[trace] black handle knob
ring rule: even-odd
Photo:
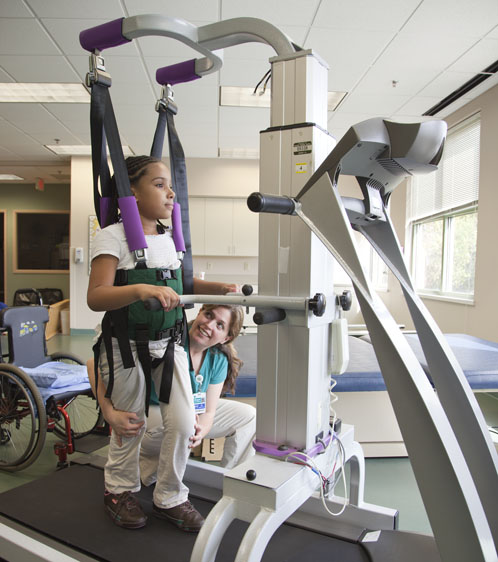
[[[286,314],[285,310],[277,308],[270,308],[266,309],[257,311],[253,316],[253,321],[258,325],[262,325],[281,321],[286,318]]]
[[[344,290],[342,294],[338,297],[340,306],[344,311],[348,311],[351,309],[352,303],[352,296],[351,291],[347,290]]]
[[[256,479],[257,474],[255,470],[254,469],[250,469],[246,472],[246,476],[247,480],[252,481]]]
[[[292,215],[295,211],[295,203],[293,199],[283,196],[276,196],[266,195],[259,192],[254,192],[247,198],[247,204],[250,210],[254,212],[261,212]]]
[[[242,286],[242,293],[246,296],[248,296],[252,294],[253,293],[253,289],[252,285],[248,284],[246,284]]]
[[[315,316],[320,317],[324,314],[326,306],[326,300],[325,295],[321,293],[316,293],[313,299],[309,299],[308,304],[309,309],[313,312]]]

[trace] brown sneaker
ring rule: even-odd
[[[187,501],[170,509],[160,508],[153,504],[153,511],[155,516],[169,521],[175,525],[180,529],[187,532],[198,532],[204,523],[204,519],[201,514],[197,511],[188,499]]]
[[[130,491],[126,491],[120,494],[113,494],[106,491],[104,495],[104,506],[116,525],[130,529],[137,529],[145,526],[147,518],[144,513],[140,504]]]

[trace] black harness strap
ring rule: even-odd
[[[182,228],[186,251],[183,260],[183,282],[184,294],[193,294],[193,271],[191,239],[189,220],[188,190],[186,169],[184,152],[177,133],[174,123],[174,117],[172,112],[166,111],[166,120],[168,128],[168,137],[170,157],[170,162],[173,184],[176,193],[177,201],[180,205],[182,221]],[[187,304],[187,308],[192,307]]]
[[[107,162],[106,143],[104,129],[104,119],[106,102],[105,96],[108,86],[96,83],[92,86],[90,116],[91,132],[92,162],[94,197],[94,201],[95,211],[100,225],[107,224],[106,217],[101,217],[101,210],[100,203],[101,197],[99,191],[99,176],[101,187],[102,197],[111,197],[110,182],[110,174]]]
[[[152,369],[153,363],[149,351],[149,341],[148,326],[145,324],[136,324],[136,346],[138,358],[143,370],[146,387],[145,412],[146,416],[148,416],[152,381]]]
[[[150,156],[160,159],[162,158],[166,125],[166,111],[161,107],[158,112],[158,119],[151,149]]]

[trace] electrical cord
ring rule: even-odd
[[[263,91],[259,94],[262,95],[265,93],[267,85],[268,82],[271,77],[271,68],[270,68],[261,79],[254,88],[253,95],[256,95],[258,89],[260,85],[264,82],[263,89]]]
[[[319,477],[320,483],[320,496],[322,504],[326,512],[333,516],[337,516],[341,515],[349,504],[349,499],[347,495],[347,485],[345,471],[345,450],[341,440],[336,436],[333,438],[339,443],[339,452],[341,460],[338,470],[341,470],[341,474],[344,488],[344,502],[341,508],[338,512],[331,511],[326,504],[325,491],[326,487],[330,484],[330,479],[335,473],[337,461],[337,455],[334,461],[334,465],[331,473],[329,477],[325,477],[316,465],[314,461],[310,456],[303,452],[295,452],[288,454],[285,458],[286,463],[290,460],[296,464],[308,467]]]

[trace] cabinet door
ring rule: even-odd
[[[217,255],[224,256],[233,255],[232,227],[233,221],[233,199],[206,198],[205,203],[205,255]]]
[[[234,254],[238,256],[258,256],[258,251],[259,219],[259,214],[248,210],[246,199],[233,199],[233,236]]]
[[[189,213],[192,248],[192,255],[205,255],[205,198],[189,198]]]

